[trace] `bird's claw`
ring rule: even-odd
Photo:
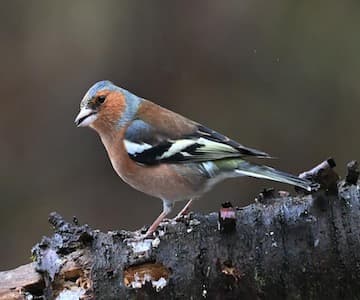
[[[124,242],[128,243],[131,242],[138,242],[146,240],[144,239],[149,239],[149,240],[153,239],[152,236],[152,234],[150,234],[147,232],[144,234],[142,230],[139,230],[132,233],[132,236],[129,237],[124,239]]]
[[[139,242],[144,240],[148,237],[144,234],[136,236],[135,236],[124,239],[123,241],[126,243]]]

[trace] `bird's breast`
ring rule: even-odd
[[[123,139],[119,135],[119,138],[109,140],[105,137],[102,137],[102,140],[112,164],[113,168],[124,181],[134,188],[152,196],[173,201],[177,201],[186,200],[198,194],[202,184],[205,179],[200,172],[185,165],[163,164],[148,166],[137,163],[130,158],[125,147]]]

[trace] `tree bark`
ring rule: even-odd
[[[174,299],[360,299],[360,187],[357,183],[357,177],[348,179],[350,171],[346,180],[334,184],[334,174],[323,170],[319,180],[323,188],[312,195],[289,196],[283,192],[277,197],[274,192],[264,191],[255,203],[246,207],[233,209],[226,204],[219,212],[207,215],[191,214],[178,222],[169,221],[162,224],[157,237],[141,241],[126,241],[132,234],[123,230],[105,233],[91,229],[86,225],[70,224],[54,212],[49,219],[56,233],[50,238],[45,238],[33,248],[34,262],[18,269],[0,273],[0,299]]]

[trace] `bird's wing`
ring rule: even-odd
[[[225,158],[250,156],[261,157],[270,157],[267,153],[246,147],[234,141],[219,133],[185,118],[173,112],[167,110],[161,107],[157,106],[156,112],[157,118],[149,118],[146,111],[140,114],[141,118],[134,120],[127,129],[124,142],[129,156],[136,162],[147,165],[152,165],[162,163],[178,163],[199,162],[217,160]]]
[[[173,163],[199,162],[223,159],[224,158],[249,156],[264,157],[270,157],[266,153],[253,149],[247,148],[224,136],[201,125],[197,125],[197,130],[189,134],[189,133],[179,136],[178,133],[172,135],[167,132],[163,132],[156,130],[149,124],[141,120],[135,120],[127,129],[124,140],[125,146],[130,157],[136,162],[149,165],[159,164],[164,162]]]

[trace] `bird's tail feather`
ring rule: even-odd
[[[238,164],[236,170],[235,168],[235,173],[247,176],[266,179],[279,182],[288,184],[300,187],[306,190],[311,191],[316,189],[315,184],[308,180],[300,178],[294,175],[289,174],[275,169],[264,165],[259,165],[255,164],[242,160]]]

